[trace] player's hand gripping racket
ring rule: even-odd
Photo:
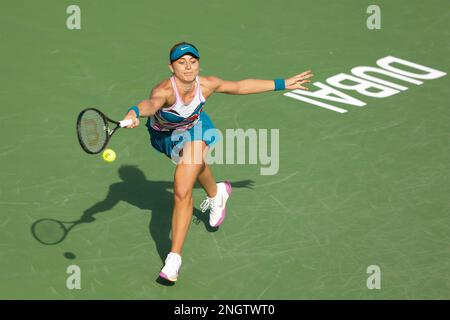
[[[119,128],[128,126],[133,123],[132,119],[129,119],[118,122],[110,119],[99,110],[94,108],[87,108],[80,112],[77,121],[77,134],[79,142],[84,151],[90,154],[97,154],[104,150],[109,142],[112,136]]]

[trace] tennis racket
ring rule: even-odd
[[[77,120],[77,134],[80,145],[84,151],[90,154],[97,154],[104,150],[108,144],[112,136],[118,129],[132,124],[132,119],[129,119],[121,121],[114,121],[109,118],[99,110],[94,108],[88,108],[81,111]]]

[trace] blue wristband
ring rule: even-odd
[[[136,118],[139,118],[140,116],[139,108],[136,106],[132,106],[132,107],[128,109],[127,113],[131,110],[133,110],[135,112],[136,116]]]
[[[283,79],[275,79],[274,81],[275,85],[275,89],[274,89],[275,91],[284,90],[285,88],[285,80]]]

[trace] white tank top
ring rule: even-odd
[[[177,129],[180,130],[188,129],[195,125],[199,119],[200,114],[206,101],[202,94],[200,83],[198,76],[196,78],[196,91],[193,100],[187,105],[183,102],[177,88],[174,75],[170,78],[176,97],[176,101],[172,106],[160,109],[150,118],[150,124],[152,128],[158,131],[169,131]]]

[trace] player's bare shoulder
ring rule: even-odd
[[[170,79],[165,79],[153,87],[151,92],[150,95],[150,99],[164,99],[164,103],[163,106],[170,104],[173,97],[173,92]]]
[[[165,96],[166,98],[171,91],[171,84],[170,79],[165,79],[163,80],[152,88],[151,96],[155,95],[160,96]]]
[[[220,80],[218,77],[214,76],[199,76],[199,78],[201,82],[202,86],[204,85],[212,88],[217,87],[220,82]]]
[[[214,76],[199,76],[200,83],[202,88],[202,92],[205,97],[205,98],[215,92],[220,83],[220,79],[218,77]]]

